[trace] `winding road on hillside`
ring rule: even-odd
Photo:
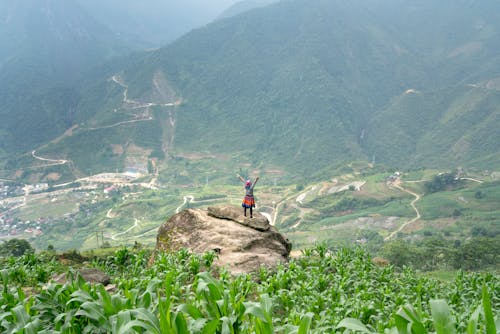
[[[109,125],[100,127],[94,127],[84,129],[86,130],[92,130],[90,131],[96,130],[107,129],[117,127],[126,124],[141,122],[148,121],[152,121],[153,119],[154,118],[150,116],[150,117],[145,118],[119,122],[114,124]]]
[[[114,241],[116,241],[118,239],[115,237],[129,233],[130,231],[139,226],[140,221],[136,218],[134,218],[134,222],[133,226],[132,226],[126,230],[122,232],[117,233],[112,235],[111,236],[110,238]]]
[[[68,160],[58,159],[54,159],[44,158],[37,155],[36,154],[36,150],[33,150],[31,154],[34,159],[46,162],[50,162],[50,164],[48,164],[41,166],[34,166],[38,168],[42,167],[46,167],[59,165],[63,165],[68,163]]]
[[[180,206],[176,208],[175,213],[176,211],[176,214],[180,212],[183,207],[192,202],[194,202],[194,196],[190,195],[188,195],[183,197],[183,202]]]
[[[420,200],[421,196],[418,194],[402,187],[398,184],[394,182],[393,186],[405,192],[410,194],[416,198],[410,203],[410,204],[416,214],[416,217],[402,224],[398,229],[394,231],[385,238],[384,237],[384,241],[387,241],[391,239],[397,235],[397,233],[401,232],[403,229],[412,224],[421,218],[421,215],[418,209],[415,204],[417,202]]]
[[[467,180],[472,181],[477,183],[481,183],[485,182],[477,179],[476,179],[468,177],[463,177],[459,179],[463,180]]]

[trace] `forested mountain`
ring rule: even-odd
[[[185,0],[181,1],[163,0],[76,0],[82,7],[113,31],[129,41],[134,41],[137,46],[152,47],[160,47],[174,40],[192,29],[209,23],[236,0]]]
[[[0,0],[0,20],[1,24],[0,35],[0,61],[2,72],[6,71],[24,74],[19,71],[29,72],[34,70],[40,74],[51,79],[77,74],[89,65],[100,63],[104,59],[119,55],[126,51],[125,42],[121,41],[118,36],[83,10],[75,1],[64,1],[58,0],[38,1],[34,0],[14,1]]]
[[[374,160],[378,163],[401,167],[431,166],[452,167],[459,165],[500,166],[497,144],[500,139],[499,125],[500,31],[500,2],[492,0],[480,1],[426,1],[374,0],[367,1],[313,0],[287,0],[224,19],[191,32],[164,48],[144,54],[122,64],[113,77],[109,73],[81,90],[75,107],[73,123],[80,126],[73,134],[45,148],[45,153],[72,160],[79,169],[86,172],[124,168],[124,157],[113,152],[113,147],[133,144],[156,157],[167,157],[183,152],[230,153],[256,165],[277,166],[297,172],[312,172],[353,159]]]
[[[252,9],[257,8],[263,7],[275,2],[277,2],[277,0],[243,0],[237,2],[222,13],[219,17],[219,19],[226,18],[239,14]]]
[[[78,84],[78,79],[91,67],[113,57],[129,52],[130,48],[116,35],[89,15],[73,1],[50,0],[46,1],[31,0],[15,1],[0,0],[0,7],[0,131],[1,137],[0,152],[18,153],[29,149],[38,143],[49,140],[72,125],[72,114],[79,96],[75,88]]]
[[[0,0],[0,151],[0,157],[18,155],[41,145],[61,134],[81,119],[75,116],[82,93],[78,91],[94,80],[94,76],[99,70],[89,71],[95,66],[114,59],[112,64],[119,63],[116,57],[122,57],[135,50],[157,47],[199,25],[205,24],[217,16],[233,0],[219,0],[209,4],[195,0],[186,1],[181,4],[168,1],[151,0],[143,1],[107,1],[50,0],[44,1],[32,0],[14,1]],[[111,66],[107,65],[100,68],[108,70]]]

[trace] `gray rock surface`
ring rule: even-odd
[[[83,268],[76,270],[82,277],[85,281],[90,283],[97,284],[102,284],[105,286],[109,284],[111,280],[109,276],[103,272],[98,269],[94,268]],[[67,275],[64,273],[53,277],[52,280],[57,283],[64,284],[67,280]]]
[[[227,267],[233,274],[254,272],[258,270],[260,266],[275,267],[278,263],[287,261],[291,250],[291,243],[271,225],[263,215],[256,213],[253,219],[245,218],[241,208],[234,206],[219,206],[206,209],[190,209],[184,210],[173,216],[158,229],[156,249],[168,251],[175,251],[186,248],[196,253],[202,253],[213,250],[218,251],[218,259],[214,264]]]

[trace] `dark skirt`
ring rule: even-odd
[[[250,195],[246,195],[242,203],[242,207],[248,208],[255,207],[255,201],[254,196]]]

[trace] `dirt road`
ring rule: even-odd
[[[421,218],[421,215],[418,209],[415,204],[417,202],[421,199],[420,195],[402,187],[398,184],[393,184],[393,186],[401,190],[410,194],[416,198],[410,203],[411,206],[414,210],[417,216],[401,225],[398,229],[394,231],[385,238],[384,237],[384,241],[387,241],[391,239],[395,236],[405,228],[415,222]]]

